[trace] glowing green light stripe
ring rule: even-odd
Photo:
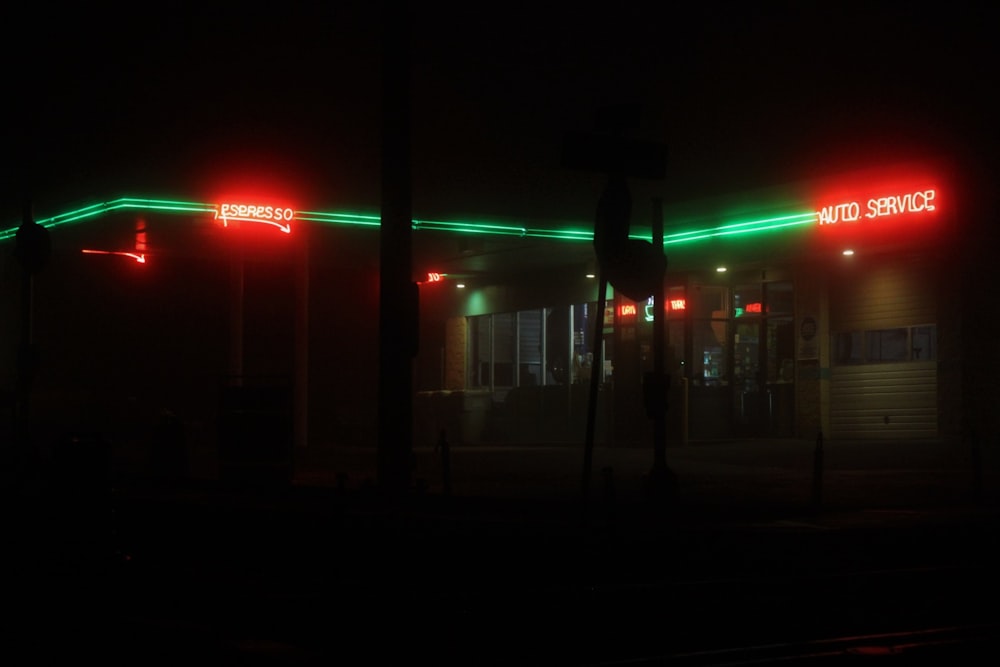
[[[744,222],[727,224],[712,228],[695,230],[684,232],[672,233],[665,236],[665,243],[674,243],[683,242],[688,237],[704,238],[751,232],[790,226],[812,223],[816,221],[816,213],[806,213],[789,215]]]
[[[123,197],[111,201],[94,204],[46,218],[35,220],[39,224],[48,228],[56,227],[96,217],[111,211],[126,208],[131,208],[190,213],[210,213],[216,210],[215,206],[196,202],[189,202],[172,200]],[[0,240],[5,240],[14,237],[20,225],[0,231]]]
[[[462,223],[420,220],[414,219],[412,225],[414,230],[449,231],[482,234],[491,234],[524,237],[526,233],[526,229],[522,227],[476,223]]]
[[[46,227],[53,227],[93,218],[111,211],[127,208],[183,213],[216,213],[217,207],[213,204],[175,200],[123,197],[111,201],[87,206],[36,221]],[[561,229],[527,228],[519,226],[464,222],[450,222],[414,219],[411,224],[414,230],[442,231],[456,233],[526,237],[560,240],[589,241],[593,239],[593,231],[578,229]],[[665,235],[664,245],[673,245],[712,238],[760,232],[815,223],[818,214],[810,212],[721,225]],[[381,220],[379,215],[310,211],[297,211],[295,220],[327,224],[375,227],[380,226]],[[13,238],[16,234],[18,226],[0,231],[0,241]],[[649,241],[651,237],[647,235],[630,235],[631,238]]]
[[[530,228],[526,230],[525,236],[536,238],[543,238],[559,240],[568,240],[593,241],[593,231],[571,230],[555,230],[534,228]]]
[[[711,232],[688,236],[678,239],[666,239],[663,245],[673,245],[714,238],[756,233],[796,226],[802,223],[788,223],[788,224],[760,227],[744,230],[732,230],[720,232]]]
[[[214,213],[217,209],[216,205],[194,202],[188,202],[169,200],[161,200],[130,198],[123,198],[112,203],[114,208],[137,208],[153,210],[162,210],[186,213],[186,212],[209,213]]]
[[[38,224],[49,228],[80,221],[95,217],[111,211],[128,208],[188,213],[214,213],[217,207],[209,204],[171,200],[123,197],[111,201],[94,204],[50,217],[37,220]],[[5,239],[16,235],[17,227],[0,232],[0,239]]]
[[[377,227],[381,224],[379,216],[352,214],[347,214],[307,211],[296,211],[294,219],[305,222],[313,222],[326,224],[349,225]]]
[[[56,226],[97,216],[110,211],[126,208],[133,208],[182,212],[214,212],[215,206],[197,203],[166,200],[158,200],[131,198],[120,198],[109,202],[92,205],[44,219],[38,220],[38,224],[48,227]]]

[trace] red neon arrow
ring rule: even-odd
[[[284,233],[289,234],[290,232],[290,224],[283,224],[273,221],[247,217],[221,216],[216,217],[221,217],[224,226],[228,227],[228,220],[244,222],[264,224],[274,226]]]
[[[87,249],[83,249],[81,253],[88,254],[95,254],[114,255],[134,258],[138,263],[145,263],[146,261],[144,254],[121,251],[108,251]]]

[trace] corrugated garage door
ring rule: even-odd
[[[884,363],[872,362],[838,363],[835,340],[831,372],[830,413],[832,438],[935,437],[938,433],[937,362],[935,358]],[[877,265],[852,267],[840,277],[830,296],[832,336],[845,332],[871,332],[896,328],[909,328],[936,324],[935,273],[926,262],[911,258],[905,260],[897,258]]]
[[[923,362],[834,367],[831,378],[831,428],[833,438],[932,437],[937,436],[937,383],[936,362]]]

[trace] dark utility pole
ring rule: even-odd
[[[16,234],[14,254],[21,267],[21,332],[17,357],[17,385],[15,397],[14,416],[15,475],[19,476],[30,452],[31,447],[29,422],[30,418],[30,395],[38,364],[38,354],[33,341],[32,321],[33,317],[33,278],[47,263],[51,253],[51,245],[48,230],[35,222],[30,201],[25,200],[23,210],[23,221]]]
[[[380,272],[377,479],[379,488],[389,494],[403,493],[410,487],[412,466],[412,362],[417,350],[418,289],[412,278],[410,138],[409,24],[408,3],[404,0],[384,0],[383,4],[382,183],[380,246]]]

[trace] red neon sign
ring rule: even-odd
[[[863,204],[857,201],[849,201],[834,205],[822,207],[817,213],[820,225],[831,225],[843,222],[858,222],[864,219],[870,220],[914,213],[924,213],[936,211],[936,189],[928,189],[870,198]]]
[[[222,220],[223,226],[228,227],[230,222],[242,222],[266,224],[276,227],[285,234],[290,233],[290,222],[295,216],[294,210],[288,207],[265,205],[223,203],[215,212],[215,218]]]
[[[442,274],[435,272],[429,272],[427,275],[427,282],[440,282],[442,279]]]
[[[138,253],[144,253],[147,247],[147,238],[146,225],[145,221],[141,219],[137,221],[136,228],[136,235],[135,248]]]
[[[637,308],[635,304],[622,304],[619,309],[619,315],[623,317],[632,317],[636,316],[637,312]]]
[[[679,299],[669,299],[669,306],[670,310],[686,310],[686,299],[681,298]]]

